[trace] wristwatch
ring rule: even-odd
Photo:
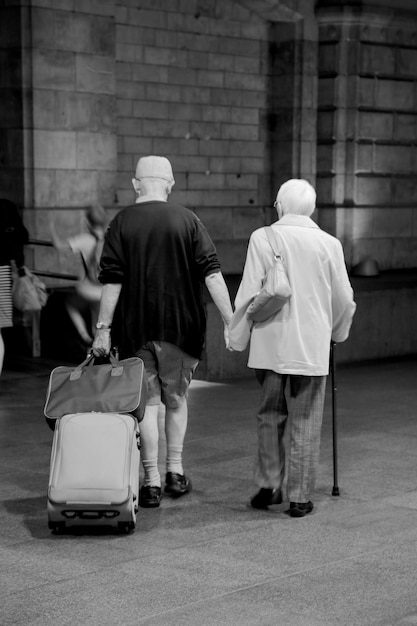
[[[99,330],[110,330],[111,328],[111,326],[99,321],[99,322],[96,323],[96,328]]]

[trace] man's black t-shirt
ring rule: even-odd
[[[120,211],[112,221],[106,233],[99,278],[102,283],[121,283],[122,287],[112,327],[112,342],[118,346],[122,357],[131,356],[148,341],[165,341],[173,344],[195,358],[200,358],[205,336],[205,317],[202,300],[202,284],[207,275],[221,271],[215,247],[203,224],[193,212],[182,206],[160,201],[150,201],[135,204]]]

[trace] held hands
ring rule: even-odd
[[[105,356],[110,353],[111,345],[111,335],[108,329],[98,329],[93,342],[92,349],[94,356]]]
[[[227,350],[232,352],[234,351],[232,347],[230,347],[230,339],[229,328],[228,324],[225,323],[224,326],[224,334],[225,346]]]
[[[111,336],[109,330],[105,329],[98,329],[93,342],[92,349],[94,356],[105,356],[109,354],[111,349]],[[225,346],[227,350],[232,351],[234,350],[230,346],[229,329],[227,323],[224,326],[224,334]]]

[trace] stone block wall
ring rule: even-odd
[[[313,180],[315,163],[311,146],[315,145],[315,131],[303,121],[309,111],[315,111],[313,80],[315,64],[308,68],[304,61],[303,46],[309,46],[308,59],[315,58],[316,41],[309,33],[314,16],[308,2],[285,3],[295,8],[278,6],[276,2],[234,1],[177,1],[169,3],[131,2],[125,0],[116,6],[116,52],[118,156],[117,204],[123,206],[135,201],[131,181],[138,156],[148,153],[164,154],[172,161],[176,182],[172,198],[194,210],[204,222],[216,242],[224,273],[240,274],[243,266],[248,239],[252,231],[276,218],[271,208],[277,187],[289,175],[304,175]],[[309,98],[304,100],[298,90],[306,79]]]
[[[114,1],[76,3],[77,11],[72,3],[38,2],[34,0],[31,13],[32,24],[33,96],[33,150],[34,192],[33,204],[36,208],[84,206],[96,200],[109,205],[113,203],[113,184],[117,161],[115,125],[114,30],[114,16],[108,10],[114,8]],[[40,176],[43,184],[36,184]]]
[[[404,284],[400,287],[384,288],[360,289],[355,294],[357,308],[349,337],[347,341],[337,345],[337,363],[345,363],[410,355],[417,353],[417,334],[414,329],[417,312],[417,289],[415,283],[408,285]]]
[[[317,184],[321,224],[344,241],[349,264],[355,264],[367,257],[376,258],[381,269],[395,269],[415,267],[417,263],[417,185],[416,181],[417,157],[417,12],[407,12],[390,9],[345,6],[320,9],[318,13],[320,39],[317,173]]]
[[[49,240],[48,221],[53,218],[61,235],[72,235],[83,229],[83,209],[96,199],[107,207],[110,216],[134,199],[131,181],[137,157],[146,153],[165,154],[173,163],[176,179],[172,198],[195,210],[207,226],[216,243],[224,274],[240,276],[250,232],[277,217],[271,206],[279,184],[289,177],[305,177],[318,187],[319,224],[342,239],[349,266],[368,256],[376,258],[382,269],[417,266],[416,157],[417,127],[417,18],[415,0],[348,1],[334,0],[71,0],[4,0],[0,5],[0,192],[24,208],[24,217],[33,238]],[[221,324],[214,306],[208,303],[209,333],[205,362],[207,376],[228,376],[244,370],[244,355],[232,358],[222,350]],[[37,247],[27,252],[35,269],[78,273],[79,261],[70,254],[59,257],[52,248]]]
[[[268,62],[268,37],[267,24],[238,3],[221,3],[182,2],[180,12],[176,3],[161,10],[132,6],[119,7],[116,31],[119,163],[117,201],[122,206],[135,201],[131,181],[138,156],[148,153],[165,154],[172,162],[176,181],[172,199],[196,211],[216,240],[247,239],[253,226],[257,227],[265,223],[263,188],[260,183],[267,165],[267,149],[262,137],[261,121],[267,108],[266,69]],[[233,246],[234,256],[228,254],[229,246],[219,246],[225,271],[239,271],[243,264],[244,246]]]
[[[30,41],[22,50],[23,57],[29,60],[31,69],[27,76],[30,113],[30,123],[24,126],[25,139],[30,148],[25,156],[24,168],[27,182],[25,192],[25,220],[33,239],[50,239],[48,221],[53,219],[62,238],[84,230],[83,211],[90,203],[99,202],[106,206],[113,206],[117,165],[116,107],[115,84],[115,0],[87,0],[83,2],[76,0],[53,2],[49,0],[33,0],[21,7],[22,13],[30,24]],[[37,269],[75,274],[80,270],[78,260],[70,255],[57,255],[53,250],[42,247],[29,251]]]
[[[15,13],[8,9],[1,24],[13,24],[2,53],[3,65],[13,68],[2,78],[8,99],[19,98],[14,121],[4,117],[7,130],[0,131],[0,148],[4,145],[4,161],[16,167],[7,173],[10,189],[20,189],[18,203],[25,208],[25,220],[33,239],[49,240],[48,221],[53,218],[61,235],[74,235],[83,223],[83,209],[94,200],[109,208],[109,215],[135,200],[131,182],[137,158],[144,154],[163,154],[172,160],[176,181],[172,199],[194,209],[204,222],[217,245],[224,273],[239,274],[243,268],[248,238],[253,230],[277,218],[271,205],[278,186],[288,176],[305,176],[314,182],[315,158],[316,57],[317,37],[313,8],[308,0],[288,0],[285,5],[269,0],[173,0],[166,4],[149,0],[31,0],[12,3]],[[44,248],[30,252],[39,270],[74,272],[70,261]],[[12,70],[22,66],[24,73]]]
[[[318,184],[320,224],[342,239],[350,266],[366,255],[376,257],[382,269],[415,266],[417,261],[416,169],[417,19],[412,0],[396,2],[410,10],[391,9],[387,0],[379,7],[366,7],[366,3],[320,0],[316,7],[308,0],[172,0],[168,3],[145,0],[9,0],[0,5],[0,133],[0,191],[25,208],[25,219],[33,238],[48,239],[47,222],[51,215],[73,234],[82,222],[81,210],[96,199],[114,212],[134,200],[131,179],[137,157],[146,153],[166,154],[173,162],[176,178],[173,198],[195,210],[205,222],[217,245],[225,273],[240,274],[249,236],[254,229],[276,218],[271,204],[278,185],[289,176],[303,176]],[[39,255],[49,269],[49,253]],[[319,55],[317,59],[317,23],[319,27]],[[317,85],[319,81],[319,107],[317,115]]]
[[[25,96],[23,86],[22,43],[23,34],[22,29],[21,8],[17,6],[8,6],[1,3],[0,8],[0,195],[13,201],[21,207],[24,203],[24,179],[23,175],[24,153],[23,129],[24,125],[24,100]]]
[[[62,234],[73,235],[82,223],[82,210],[94,200],[108,207],[110,214],[135,200],[131,182],[137,158],[144,154],[163,154],[172,160],[176,179],[173,199],[190,207],[202,218],[217,244],[224,273],[241,274],[249,235],[256,228],[277,219],[271,206],[279,184],[290,176],[304,176],[314,182],[317,42],[314,8],[310,0],[288,0],[282,4],[271,0],[176,0],[165,2],[144,0],[12,0],[2,3],[2,23],[11,27],[0,47],[0,61],[7,69],[0,84],[10,102],[18,102],[12,115],[8,108],[3,130],[0,121],[0,150],[11,170],[5,173],[10,188],[0,182],[5,191],[19,192],[18,203],[25,208],[25,221],[34,239],[49,239],[48,220],[53,218]],[[69,260],[55,259],[56,267],[51,266],[53,255],[44,248],[33,252],[41,270],[76,271]]]

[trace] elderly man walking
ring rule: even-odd
[[[202,352],[205,330],[205,317],[202,299],[202,283],[206,286],[223,319],[226,348],[228,344],[228,325],[232,316],[232,307],[213,242],[202,223],[193,212],[183,206],[167,201],[175,181],[170,162],[165,157],[147,156],[139,159],[132,182],[137,196],[136,204],[120,211],[112,221],[106,234],[101,261],[100,281],[104,284],[93,350],[96,355],[109,354],[111,344],[118,346],[122,357],[139,356],[144,362],[148,388],[147,404],[144,417],[140,425],[144,479],[140,492],[140,506],[145,507],[159,507],[162,495],[161,479],[158,467],[158,411],[161,401],[166,406],[165,429],[167,448],[165,485],[164,492],[174,497],[182,496],[191,490],[191,481],[183,470],[182,454],[188,419],[187,396],[188,388]]]
[[[278,221],[271,225],[279,251],[283,258],[293,295],[280,311],[265,321],[251,325],[245,313],[254,296],[259,292],[266,274],[273,262],[274,255],[263,227],[251,234],[241,283],[235,301],[236,308],[230,328],[230,346],[237,350],[244,350],[250,337],[249,367],[254,369],[262,389],[260,405],[257,416],[258,451],[255,469],[255,482],[259,490],[250,502],[254,508],[263,509],[283,501],[283,485],[286,478],[290,517],[302,517],[314,510],[311,498],[318,466],[321,430],[331,341],[339,342],[347,340],[356,306],[347,272],[341,243],[336,238],[321,230],[310,217],[315,209],[316,191],[305,179],[290,179],[280,187],[274,205],[278,214]],[[288,475],[284,476],[286,467],[284,437],[288,428]]]

